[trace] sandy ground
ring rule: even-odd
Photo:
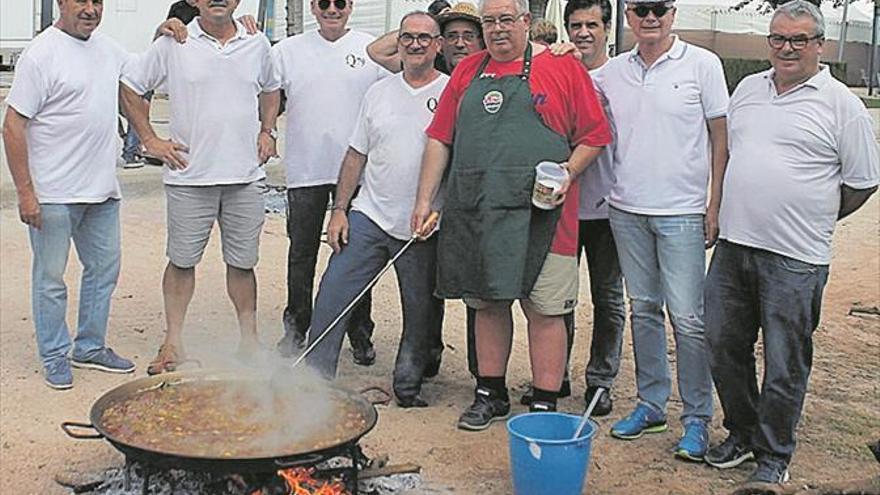
[[[847,316],[852,305],[880,306],[880,201],[875,197],[866,207],[838,226],[831,276],[826,289],[821,326],[816,330],[814,369],[799,433],[799,446],[791,468],[793,478],[802,482],[853,479],[879,475],[880,469],[863,444],[880,436],[880,318]],[[58,427],[62,420],[86,420],[92,402],[103,393],[132,377],[75,370],[75,388],[64,392],[51,391],[42,382],[33,335],[29,291],[30,252],[25,229],[18,220],[13,189],[4,162],[0,176],[0,399],[0,493],[66,493],[53,480],[53,475],[67,468],[90,473],[123,463],[122,456],[104,441],[77,441],[67,438]],[[414,462],[422,466],[426,481],[456,493],[510,494],[507,435],[500,423],[481,433],[465,433],[455,428],[456,418],[472,398],[472,384],[466,369],[463,305],[449,301],[444,331],[448,345],[440,375],[423,389],[430,408],[409,411],[392,406],[380,408],[378,426],[361,441],[369,456],[388,454],[392,463]],[[164,203],[158,167],[119,171],[125,195],[122,211],[123,239],[123,271],[113,298],[109,342],[119,353],[132,357],[139,367],[135,376],[141,376],[162,339],[163,325],[160,280],[165,261]],[[624,358],[615,394],[615,412],[599,422],[601,429],[594,442],[587,492],[595,495],[639,493],[724,494],[749,474],[749,468],[721,472],[708,467],[674,460],[671,453],[682,428],[673,420],[669,432],[633,442],[616,441],[606,435],[610,424],[635,405],[635,388],[630,336],[627,330]],[[200,357],[231,356],[237,340],[233,309],[223,290],[224,274],[216,237],[198,269],[196,292],[185,327],[190,353]],[[281,336],[281,313],[284,306],[287,244],[282,216],[269,216],[263,233],[259,268],[259,333],[264,344],[271,345]],[[400,311],[394,275],[383,278],[373,296],[378,362],[371,368],[357,368],[343,350],[340,380],[347,386],[390,385],[391,369],[400,329]],[[560,401],[560,409],[577,413],[582,410],[583,378],[591,318],[587,284],[583,284],[577,316],[579,331],[573,365],[574,397]],[[518,399],[529,379],[522,315],[517,312],[517,330],[509,374],[513,399]],[[72,255],[67,278],[70,287],[69,322],[75,322],[79,266]],[[712,438],[717,441],[724,437],[719,411],[712,425]],[[282,183],[283,172],[278,164],[268,166],[272,183]],[[681,405],[676,392],[670,405],[670,418],[677,418]],[[159,102],[153,118],[163,127],[163,102]],[[323,246],[318,274],[326,264],[329,248]]]

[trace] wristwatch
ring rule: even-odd
[[[274,129],[261,129],[260,133],[265,133],[269,135],[272,139],[277,141],[277,131]]]

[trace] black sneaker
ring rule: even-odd
[[[706,463],[714,467],[721,469],[727,469],[736,467],[745,462],[750,460],[754,460],[754,455],[751,449],[745,443],[740,441],[737,437],[731,434],[720,444],[709,449],[704,456]]]
[[[459,418],[458,427],[461,429],[473,431],[480,431],[486,429],[493,421],[506,419],[510,411],[510,405],[509,400],[500,398],[497,393],[489,389],[482,387],[475,388],[475,397],[474,401]]]
[[[600,417],[609,415],[613,409],[613,401],[610,394],[610,389],[605,388],[596,405],[592,412],[592,416]],[[591,403],[599,387],[589,386],[585,393],[584,399],[587,406]]]
[[[558,398],[565,398],[571,396],[571,386],[569,380],[563,380],[559,391]],[[523,405],[530,405],[534,399],[534,393],[533,388],[531,385],[528,390],[524,393],[519,402]]]
[[[396,400],[397,405],[402,408],[421,408],[428,407],[428,403],[422,399],[419,395],[408,397],[397,397]]]
[[[376,353],[372,343],[368,340],[360,340],[354,341],[351,341],[351,351],[354,363],[361,366],[370,366],[374,364],[376,359]]]
[[[759,483],[776,484],[780,485],[789,482],[789,473],[785,464],[771,461],[761,460],[758,464],[756,468],[747,480],[747,483]]]
[[[557,405],[553,403],[541,401],[532,401],[529,407],[529,411],[533,413],[540,412],[556,412],[557,408]]]

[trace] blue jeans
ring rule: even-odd
[[[828,266],[813,265],[781,255],[720,240],[711,261],[706,284],[706,328],[713,375],[724,413],[724,427],[741,441],[751,446],[759,460],[765,459],[788,464],[795,449],[795,432],[802,410],[812,363],[812,335],[820,320],[822,293],[828,277]],[[760,327],[763,334],[764,358],[764,379],[759,392],[754,349]]]
[[[119,200],[109,199],[98,204],[41,204],[41,229],[28,228],[33,255],[32,278],[32,308],[39,354],[44,366],[58,359],[66,359],[72,346],[66,321],[67,291],[64,276],[72,239],[83,268],[79,298],[78,328],[73,345],[73,358],[85,361],[104,347],[112,293],[116,287],[120,266]]]
[[[653,216],[633,214],[610,208],[610,220],[631,308],[631,321],[639,400],[664,414],[671,391],[671,383],[667,353],[664,306],[669,314],[674,332],[678,386],[683,403],[682,424],[697,420],[710,421],[713,411],[712,385],[703,320],[703,290],[705,274],[705,259],[703,215]]]
[[[435,360],[432,351],[442,339],[443,301],[434,297],[436,273],[436,236],[426,241],[413,243],[394,265],[399,287],[403,317],[403,329],[394,369],[393,386],[397,398],[410,398],[419,394],[426,365]],[[405,242],[389,236],[366,216],[358,211],[349,213],[349,243],[337,254],[332,255],[319,287],[309,333],[309,344],[315,341],[328,326],[398,251],[404,246]],[[337,370],[338,357],[347,325],[347,316],[323,339],[307,357],[307,363],[328,378],[334,378]]]

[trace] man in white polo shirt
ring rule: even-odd
[[[194,290],[195,267],[201,259],[215,220],[220,226],[224,261],[227,266],[227,289],[236,311],[241,333],[239,356],[245,359],[256,347],[256,282],[253,270],[258,258],[259,237],[264,219],[263,193],[265,173],[261,165],[275,153],[274,129],[279,99],[279,84],[274,73],[268,40],[261,34],[249,35],[241,24],[231,18],[239,0],[197,0],[201,15],[188,25],[189,40],[181,45],[169,37],[160,38],[123,76],[124,103],[148,153],[166,162],[164,177],[167,205],[168,240],[167,253],[169,260],[163,280],[166,320],[165,341],[147,371],[154,374],[173,370],[184,357],[182,333],[185,314]],[[139,95],[167,84],[170,111],[170,140],[159,139],[151,127]]]
[[[328,231],[328,240],[334,251],[319,288],[309,335],[309,343],[314,342],[341,312],[411,237],[410,213],[414,204],[422,154],[426,137],[424,131],[430,121],[448,77],[434,69],[433,62],[440,48],[440,31],[437,23],[427,12],[414,12],[402,17],[397,43],[404,72],[375,83],[366,93],[340,173]],[[405,407],[423,407],[428,405],[419,395],[425,371],[433,361],[432,351],[441,340],[443,301],[434,297],[436,262],[436,238],[414,244],[394,263],[400,288],[404,325],[394,371],[394,390],[398,405]],[[338,356],[344,333],[343,327],[336,326],[308,357],[309,364],[331,379],[336,373]],[[362,177],[363,184],[357,197],[352,199]]]
[[[720,214],[720,240],[712,258],[706,282],[706,328],[714,380],[721,401],[728,438],[706,454],[706,462],[720,468],[730,468],[755,457],[758,465],[748,480],[763,483],[784,484],[795,445],[795,433],[804,402],[812,361],[812,334],[819,323],[822,293],[827,280],[835,222],[854,212],[875,192],[880,181],[880,160],[871,117],[861,102],[846,86],[832,77],[828,67],[818,63],[824,47],[824,18],[811,2],[796,0],[780,6],[770,22],[768,41],[772,69],[744,78],[731,98],[729,114],[730,157]],[[759,327],[763,333],[764,379],[759,393],[754,351]]]
[[[288,358],[302,348],[312,315],[312,293],[321,234],[329,199],[335,193],[336,181],[361,102],[367,89],[387,72],[372,61],[366,54],[366,47],[373,40],[373,36],[346,28],[352,9],[352,0],[311,0],[311,11],[318,23],[319,29],[288,38],[274,46],[272,52],[286,98],[287,125],[283,155],[287,177],[287,232],[289,239],[287,287],[287,304],[283,314],[284,335],[277,345],[280,354]],[[364,365],[371,365],[376,358],[371,342],[373,324],[370,318],[370,295],[354,310],[348,330],[355,362]]]
[[[685,431],[675,450],[676,457],[701,461],[708,444],[707,425],[712,416],[712,385],[704,336],[703,313],[703,288],[705,268],[705,247],[713,244],[717,234],[717,219],[724,168],[727,160],[726,137],[727,88],[720,60],[714,53],[686,43],[671,32],[675,16],[674,1],[659,2],[628,0],[625,14],[638,45],[608,62],[598,86],[607,98],[617,134],[614,158],[615,183],[610,192],[610,220],[631,307],[634,355],[637,369],[638,404],[634,412],[611,427],[615,438],[629,439],[667,430],[666,407],[672,389],[667,357],[664,304],[668,312],[675,334],[678,386],[683,404],[681,419]],[[707,190],[711,176],[711,195],[707,205]]]
[[[46,385],[56,389],[69,389],[74,384],[69,354],[73,346],[72,361],[73,366],[122,373],[134,372],[135,365],[105,346],[111,297],[117,282],[120,267],[119,188],[115,173],[117,152],[116,127],[118,80],[128,56],[121,47],[110,38],[94,32],[102,19],[103,3],[59,0],[59,20],[37,36],[24,52],[16,68],[15,78],[7,100],[8,108],[4,122],[3,133],[8,164],[18,197],[20,218],[28,227],[33,257],[32,280],[32,306],[38,351],[43,365]],[[64,277],[72,238],[83,267],[80,292],[77,333],[72,346],[66,322],[67,290]]]

